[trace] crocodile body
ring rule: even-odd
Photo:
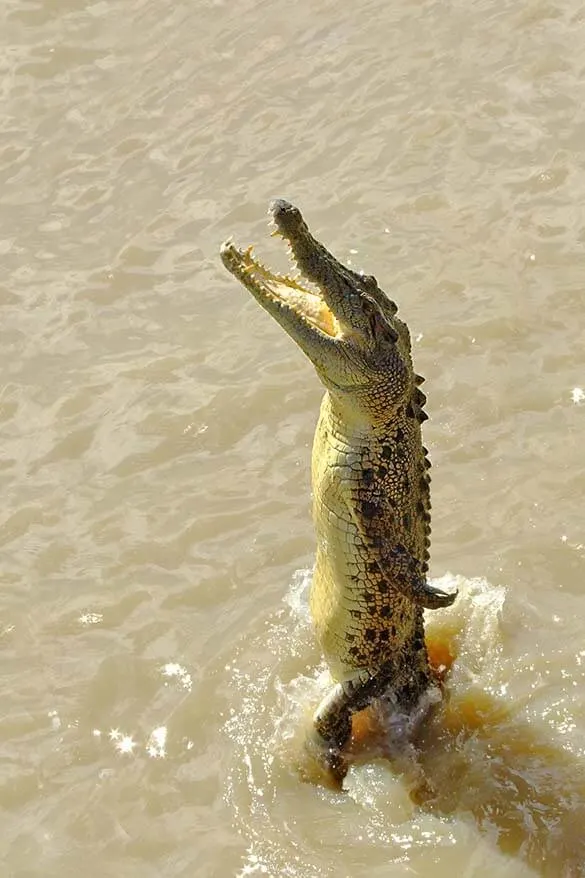
[[[423,609],[449,606],[457,595],[438,590],[427,579],[430,539],[430,464],[421,437],[425,398],[420,388],[423,379],[413,371],[410,336],[406,324],[397,317],[397,307],[379,287],[374,277],[359,274],[342,265],[311,235],[297,207],[279,199],[269,207],[275,234],[285,239],[301,276],[275,275],[252,255],[252,247],[242,252],[230,241],[222,246],[223,263],[308,355],[326,389],[315,434],[312,457],[313,515],[317,539],[316,563],[309,601],[315,630],[335,683],[315,712],[312,744],[335,775],[341,778],[346,770],[342,750],[351,733],[351,715],[382,695],[389,694],[398,708],[410,712],[434,681],[425,645]]]

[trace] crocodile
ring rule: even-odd
[[[278,198],[268,208],[273,234],[285,240],[296,273],[283,275],[273,272],[254,256],[253,247],[239,249],[230,238],[220,249],[223,263],[308,356],[325,388],[312,451],[313,516],[317,539],[316,560],[310,594],[310,610],[315,631],[334,683],[316,709],[307,744],[337,780],[342,779],[348,767],[343,751],[351,736],[352,715],[384,695],[402,712],[412,713],[426,691],[439,684],[430,664],[425,639],[424,610],[450,606],[458,594],[439,589],[427,579],[430,541],[430,462],[421,434],[426,398],[420,387],[424,379],[413,370],[409,329],[397,315],[398,307],[381,289],[375,278],[344,266],[311,234],[297,206]]]

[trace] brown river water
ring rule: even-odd
[[[3,0],[0,16],[0,429],[1,433],[0,744],[0,873],[13,878],[178,878],[219,876],[503,878],[585,876],[585,11],[577,0],[283,2],[279,0]],[[409,324],[429,400],[425,436],[433,461],[432,576],[461,586],[457,604],[429,619],[429,639],[438,656],[454,658],[444,700],[413,745],[387,716],[385,751],[366,733],[341,793],[300,780],[301,732],[327,681],[307,616],[306,594],[314,552],[308,458],[322,388],[303,354],[220,266],[218,245],[231,234],[278,268],[286,264],[280,243],[268,237],[265,208],[275,195],[298,203],[316,235],[342,259],[377,276]]]

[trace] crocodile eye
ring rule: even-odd
[[[369,324],[370,330],[374,338],[377,338],[379,331],[379,317],[378,310],[370,299],[366,297],[362,297],[362,305],[364,314]]]
[[[378,307],[372,300],[367,297],[362,298],[363,311],[368,321],[373,338],[377,341],[388,341],[395,343],[398,339],[398,334],[388,322]]]

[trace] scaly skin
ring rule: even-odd
[[[341,750],[351,734],[351,715],[382,695],[390,693],[398,708],[409,712],[435,680],[429,664],[424,634],[423,609],[450,606],[457,594],[440,591],[427,581],[430,538],[430,464],[421,437],[425,398],[419,387],[423,379],[413,372],[409,329],[397,316],[397,305],[386,297],[374,278],[356,273],[339,263],[310,233],[297,207],[278,199],[269,207],[275,234],[285,239],[303,280],[273,273],[252,256],[252,248],[242,252],[229,241],[221,247],[222,259],[227,269],[244,285],[310,358],[326,390],[315,435],[312,458],[313,514],[317,537],[317,558],[309,602],[315,629],[335,684],[316,710],[311,746],[338,779],[347,771]]]

